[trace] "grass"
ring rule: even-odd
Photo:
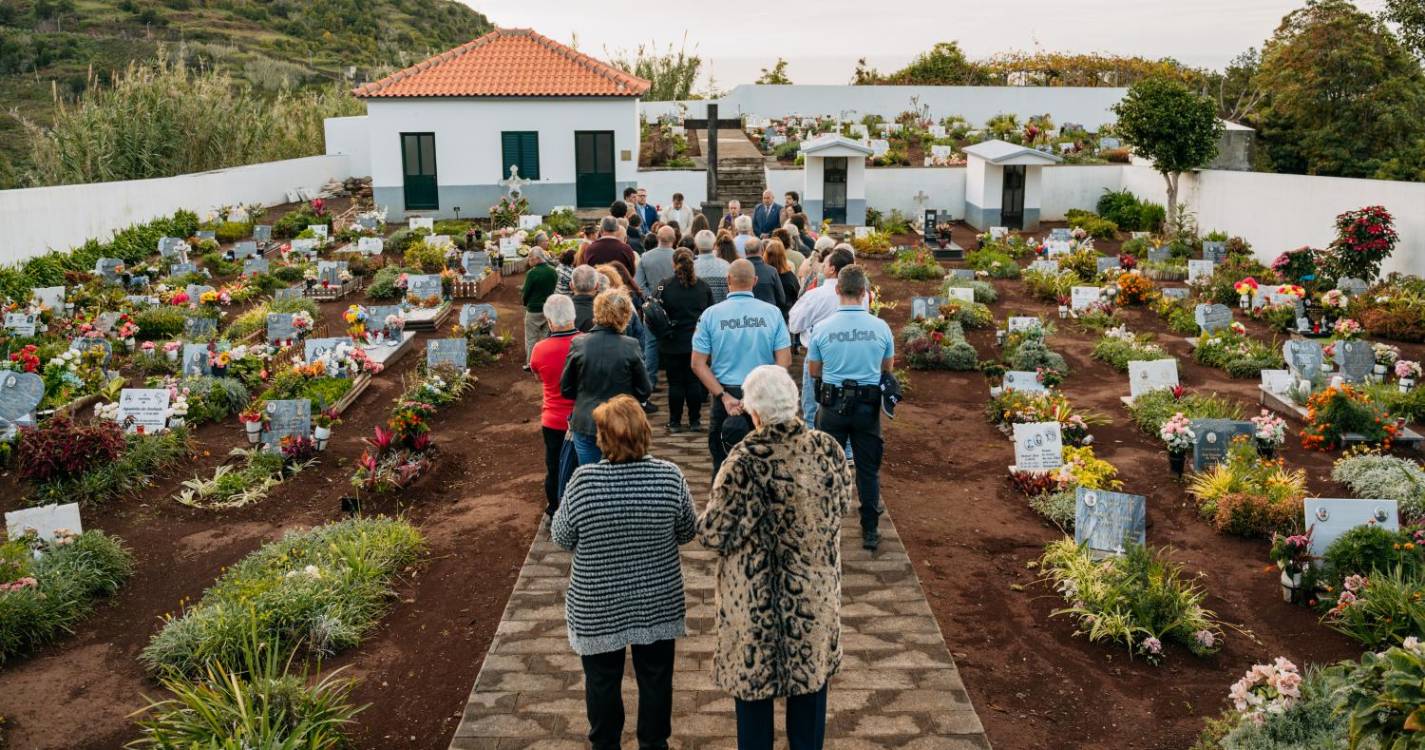
[[[40,541],[44,551],[37,561],[30,554],[31,546],[22,538],[0,546],[0,582],[14,581],[28,576],[38,581],[36,586],[0,594],[0,665],[29,653],[67,633],[92,610],[94,601],[117,591],[133,572],[132,557],[118,539],[97,531],[88,531],[63,544],[50,540]]]
[[[333,654],[356,645],[381,617],[393,595],[396,576],[415,561],[423,548],[422,534],[406,521],[383,518],[356,518],[286,535],[283,539],[263,546],[227,570],[198,602],[167,622],[139,657],[155,673],[199,674],[211,664],[241,664],[248,634],[255,632],[272,647],[287,652],[302,648],[321,655]]]

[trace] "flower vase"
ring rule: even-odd
[[[1249,308],[1251,303],[1251,297],[1247,294],[1240,294],[1239,297],[1239,305],[1241,309],[1245,310]]]
[[[1398,388],[1402,393],[1410,391],[1414,384],[1414,378],[1401,378],[1398,382]]]
[[[313,436],[318,450],[325,450],[331,435],[331,426],[317,426],[313,428]]]
[[[177,362],[178,360],[179,350],[175,349],[165,350],[165,356],[168,362]]]
[[[1185,469],[1186,451],[1169,451],[1169,457],[1170,469],[1177,477],[1182,478]]]
[[[1302,584],[1302,575],[1300,572],[1292,573],[1282,570],[1280,577],[1280,581],[1283,601],[1287,603],[1296,603]]]
[[[1277,447],[1269,441],[1260,439],[1256,439],[1256,448],[1259,456],[1265,459],[1271,459],[1275,458]]]
[[[181,416],[172,416],[168,418],[167,422],[170,429],[177,429],[183,427],[185,423],[185,418]]]
[[[1067,319],[1069,311],[1069,307],[1065,305],[1060,305],[1058,308],[1058,314],[1061,319]]]
[[[1374,367],[1373,370],[1377,382],[1384,382],[1387,371],[1386,365],[1377,363]]]
[[[225,377],[227,368],[226,366],[213,365],[211,368],[211,373],[213,377]]]
[[[255,445],[259,442],[262,426],[261,421],[244,422],[247,440],[250,445]]]
[[[134,351],[136,346],[136,342],[134,337],[129,337],[124,340],[124,343],[128,351]]]

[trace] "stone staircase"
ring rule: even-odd
[[[718,188],[721,200],[739,200],[746,214],[760,202],[762,193],[767,184],[764,164],[762,158],[751,158],[720,156],[718,167]],[[776,198],[780,203],[780,195]]]

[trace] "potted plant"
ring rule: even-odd
[[[1312,557],[1310,551],[1311,547],[1312,527],[1305,534],[1289,535],[1274,533],[1269,557],[1281,570],[1280,580],[1283,600],[1288,603],[1300,603],[1305,601],[1307,592],[1303,590],[1303,573],[1311,563]]]
[[[1414,385],[1416,380],[1420,378],[1422,370],[1420,363],[1414,361],[1404,360],[1397,360],[1394,368],[1396,376],[1398,379],[1398,387],[1401,392],[1408,392]]]
[[[1070,299],[1066,296],[1060,296],[1057,298],[1058,306],[1058,314],[1061,319],[1065,319],[1068,317],[1070,310]]]
[[[1398,361],[1400,354],[1399,348],[1388,344],[1380,343],[1375,343],[1372,347],[1375,360],[1373,371],[1375,381],[1383,383],[1391,367]]]
[[[168,362],[177,362],[182,344],[177,341],[170,341],[165,343],[163,347],[165,356]]]
[[[328,409],[320,412],[314,416],[313,421],[314,426],[313,435],[317,450],[325,450],[331,435],[331,428],[341,422],[335,409]]]
[[[1170,468],[1176,476],[1181,477],[1184,471],[1186,454],[1195,440],[1196,436],[1191,426],[1191,421],[1181,412],[1177,412],[1163,424],[1160,430],[1160,436],[1167,446],[1170,462]]]
[[[1258,454],[1264,458],[1270,459],[1274,457],[1278,448],[1285,442],[1286,432],[1286,425],[1285,420],[1263,408],[1261,415],[1250,419],[1254,426],[1254,436]]]
[[[268,422],[260,403],[255,403],[239,413],[239,420],[243,423],[249,445],[255,445],[259,442],[261,433]]]
[[[1241,309],[1245,310],[1250,308],[1253,297],[1259,288],[1259,284],[1254,278],[1249,276],[1241,280],[1234,285],[1235,290],[1239,296],[1239,305]]]

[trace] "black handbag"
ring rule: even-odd
[[[642,307],[643,321],[655,337],[661,339],[670,336],[674,331],[674,325],[662,303],[661,297],[665,286],[660,284],[645,302]]]

